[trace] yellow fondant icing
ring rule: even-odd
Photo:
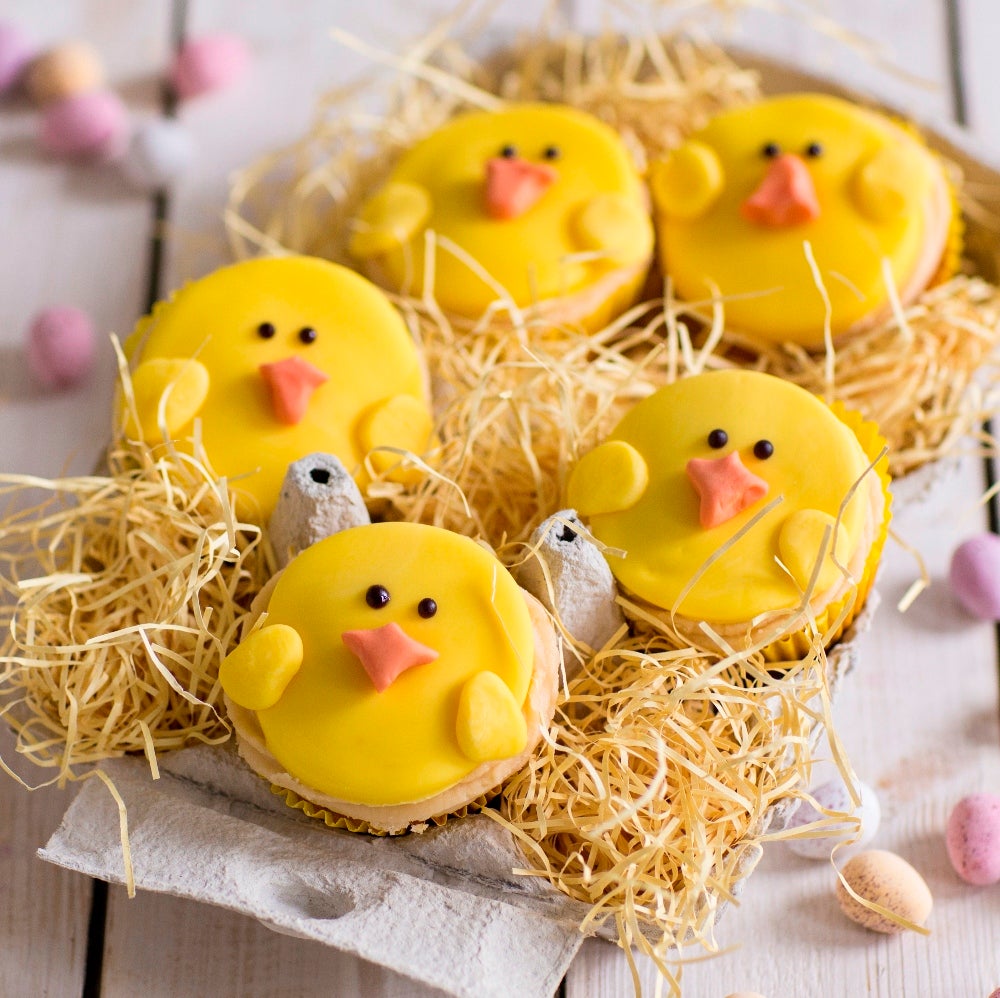
[[[378,194],[365,203],[360,214],[350,240],[349,250],[352,254],[362,259],[372,257],[404,244],[425,226],[431,214],[431,202],[429,193],[421,186],[404,182],[388,182]]]
[[[882,308],[887,300],[882,261],[888,259],[896,287],[905,287],[912,274],[923,266],[923,256],[943,235],[931,232],[930,218],[948,192],[940,165],[920,142],[883,116],[827,95],[802,94],[772,98],[720,114],[654,170],[652,183],[663,269],[672,279],[677,295],[688,300],[705,300],[716,286],[724,297],[727,325],[771,339],[795,341],[809,347],[822,347],[825,307],[803,248],[808,240],[832,305],[832,328],[835,336]],[[768,228],[745,218],[740,208],[761,183],[772,161],[763,151],[770,144],[775,152],[795,154],[808,169],[819,205],[819,217],[798,224]],[[716,179],[711,157],[709,149],[720,165]]]
[[[210,385],[210,374],[204,366],[193,358],[155,358],[139,365],[132,377],[132,389],[139,432],[147,442],[160,442],[164,439],[163,430],[170,436],[176,435],[198,414],[207,396]],[[134,436],[137,430],[131,413],[126,431]]]
[[[184,408],[185,420],[167,418],[171,434],[188,433],[193,416],[200,418],[202,443],[217,473],[236,480],[235,487],[254,497],[261,517],[270,515],[288,465],[313,451],[333,453],[355,472],[371,445],[389,445],[422,452],[427,442],[414,430],[419,413],[419,428],[429,430],[430,422],[419,355],[405,323],[378,288],[345,267],[309,257],[283,257],[251,260],[228,266],[181,288],[141,323],[127,347],[135,366],[136,392],[146,396],[146,381],[167,384],[171,379],[162,375],[194,356],[208,374],[201,404]],[[300,357],[327,377],[311,394],[302,417],[292,424],[280,418],[260,367]],[[415,422],[405,426],[397,420],[371,420],[373,409],[396,397],[406,397]],[[156,398],[143,404],[140,415],[144,430]],[[174,382],[167,408],[170,413],[181,384]],[[268,337],[260,336],[260,324],[269,322],[274,332]],[[390,429],[403,432],[403,438],[379,435]],[[315,330],[315,338],[300,336],[303,329]]]
[[[809,584],[816,566],[817,557],[823,552],[823,561],[815,583],[818,589],[823,590],[832,586],[843,576],[850,554],[846,537],[837,527],[834,515],[814,509],[796,510],[782,525],[778,540],[780,558],[799,586],[804,590]]]
[[[220,666],[220,682],[227,695],[237,704],[251,710],[261,710],[274,706],[301,665],[303,654],[303,645],[299,633],[289,625],[277,624],[253,632],[230,653]]]
[[[651,255],[653,237],[641,183],[624,144],[611,128],[582,111],[559,105],[527,104],[490,112],[470,112],[457,117],[403,153],[384,188],[362,208],[351,244],[355,255],[365,258],[376,256],[389,286],[416,294],[423,293],[425,228],[448,239],[478,262],[520,307],[589,287],[619,265],[620,259],[639,263]],[[484,196],[488,161],[501,156],[505,146],[527,162],[553,168],[556,175],[531,207],[514,217],[496,218],[490,216]],[[446,310],[476,318],[498,298],[497,291],[448,250],[439,248],[434,259],[436,299]],[[397,212],[384,207],[387,202],[425,203],[412,194],[400,198],[392,192],[399,185],[424,191],[431,211],[402,245],[393,234],[408,226],[399,226]],[[419,213],[407,207],[403,213],[409,223]],[[595,254],[593,259],[573,259],[583,252]]]
[[[648,484],[649,472],[643,457],[628,441],[611,439],[584,456],[576,466],[568,485],[568,503],[581,514],[588,515],[613,512],[628,509],[640,499]]]
[[[524,711],[534,665],[534,635],[525,599],[511,576],[490,553],[470,539],[437,528],[409,522],[387,522],[350,529],[311,546],[292,561],[279,579],[268,604],[267,631],[282,623],[302,636],[303,662],[277,703],[257,714],[269,751],[294,778],[332,798],[368,805],[389,805],[425,799],[464,779],[479,764],[468,752],[489,754],[523,739],[524,718],[513,719],[510,704]],[[402,671],[387,688],[378,693],[360,661],[345,646],[341,636],[346,631],[381,627],[393,622],[411,638],[439,653],[437,659]],[[501,713],[484,736],[470,730],[488,702],[498,706]],[[383,586],[390,595],[385,607],[369,607],[366,594],[371,586]],[[432,617],[422,616],[417,607],[428,597],[438,606]],[[486,671],[495,679],[474,679]],[[463,695],[472,706],[462,709]]]
[[[674,217],[684,219],[694,219],[706,212],[721,192],[725,182],[722,165],[718,156],[711,147],[693,138],[678,147],[666,160],[654,164],[651,174],[650,184],[657,210]]]
[[[648,482],[638,500],[623,510],[590,515],[590,531],[609,548],[625,550],[624,558],[608,553],[608,561],[619,582],[648,602],[691,618],[726,623],[747,621],[766,611],[793,608],[801,602],[801,584],[790,578],[776,559],[812,566],[818,552],[817,517],[836,517],[845,497],[867,468],[868,458],[854,433],[819,399],[798,386],[765,374],[738,369],[691,376],[656,392],[629,411],[609,438],[635,449],[648,469]],[[717,527],[701,527],[699,497],[684,469],[691,458],[720,459],[736,450],[747,469],[768,483],[768,495]],[[860,488],[843,511],[838,550],[846,560],[859,547],[869,507]],[[771,501],[780,496],[782,501],[709,566],[678,605],[678,600],[698,572],[719,549]],[[586,477],[570,474],[568,496],[587,506],[587,482],[602,482],[598,467],[586,466],[587,456],[579,463]],[[766,440],[774,446],[772,456],[762,459],[754,454],[757,443]],[[806,529],[785,531],[785,525],[806,510]],[[715,429],[728,435],[725,446],[712,448],[707,440]],[[606,443],[591,453],[608,453]],[[608,478],[614,473],[614,463],[608,463]]]
[[[478,763],[512,757],[523,750],[527,741],[527,725],[520,705],[514,698],[506,684],[495,673],[484,671],[474,675],[463,686],[460,696],[456,721],[456,735],[462,751],[468,758]]]
[[[376,470],[383,471],[400,461],[401,455],[392,451],[380,451],[375,449],[391,441],[391,446],[418,454],[422,452],[431,436],[432,426],[430,413],[424,401],[409,395],[397,395],[376,405],[361,418],[358,431],[360,446],[363,453],[371,452],[370,459]],[[420,475],[415,469],[414,474]]]

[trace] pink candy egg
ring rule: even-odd
[[[36,51],[25,34],[13,24],[8,22],[0,22],[0,95],[8,92],[21,82],[27,68],[34,57]]]
[[[949,858],[957,874],[968,883],[978,885],[990,885],[1000,882],[1000,797],[985,792],[963,798],[954,808],[948,820],[946,831],[946,845]]]
[[[49,106],[43,113],[40,136],[41,145],[49,152],[59,156],[74,157],[92,157],[111,159],[123,152],[127,142],[129,128],[127,111],[123,103],[115,94],[105,91],[96,91],[72,96]]]
[[[169,74],[173,88],[180,98],[187,99],[230,86],[243,76],[249,64],[250,58],[249,48],[243,39],[237,36],[225,34],[203,36],[186,41],[176,56]]]
[[[27,340],[27,360],[29,368],[37,381],[46,387],[63,388],[77,383],[85,377],[92,366],[95,353],[95,331],[89,317],[79,309],[64,306],[48,308],[37,315],[29,328]]]
[[[950,564],[949,579],[953,592],[966,609],[976,617],[989,620],[1000,620],[1000,536],[985,532],[962,543],[954,552]]]

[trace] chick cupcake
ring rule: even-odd
[[[650,171],[662,270],[680,298],[692,301],[723,297],[727,327],[768,341],[793,342],[810,349],[823,348],[827,321],[834,339],[862,331],[889,313],[892,286],[905,307],[929,285],[950,275],[957,263],[958,224],[951,190],[940,161],[911,133],[881,114],[828,95],[798,94],[766,99],[720,114]]]
[[[253,769],[285,793],[289,803],[332,824],[360,831],[396,833],[481,806],[502,781],[525,763],[553,714],[557,687],[558,652],[552,623],[538,603],[524,592],[491,553],[468,538],[434,527],[404,521],[353,527],[310,546],[293,560],[260,600],[266,604],[254,628],[221,665],[220,676],[241,753]]]
[[[192,435],[197,425],[201,443],[215,472],[230,479],[247,516],[263,523],[273,510],[288,464],[319,450],[337,455],[359,480],[366,478],[362,462],[376,447],[423,453],[431,437],[431,417],[422,362],[406,324],[377,287],[345,267],[306,256],[246,260],[220,269],[181,288],[140,323],[125,347],[131,362],[131,398],[126,405],[125,434],[152,443]],[[379,471],[399,462],[399,454],[377,450],[370,458]]]
[[[714,650],[759,648],[772,661],[807,651],[813,632],[832,645],[859,612],[873,581],[889,521],[888,477],[882,441],[873,426],[838,406],[832,408],[802,388],[768,375],[750,371],[727,370],[689,377],[660,390],[631,409],[607,440],[579,460],[568,481],[568,501],[586,519],[623,591],[653,615],[663,619],[688,641]]]
[[[362,207],[355,222],[350,251],[383,286],[415,296],[430,292],[445,311],[475,320],[494,308],[530,310],[548,325],[574,325],[590,330],[599,329],[634,300],[645,278],[654,245],[645,190],[625,145],[611,128],[582,111],[562,105],[526,104],[460,115],[403,153],[383,187]],[[427,260],[428,245],[434,245],[433,260]]]

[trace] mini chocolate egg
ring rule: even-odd
[[[92,366],[95,352],[95,333],[93,325],[87,314],[76,308],[63,306],[48,308],[38,314],[32,323],[27,334],[26,355],[28,366],[37,381],[48,388],[65,388],[77,383],[85,377]]]
[[[965,797],[954,807],[948,820],[946,832],[946,845],[949,858],[957,874],[966,882],[976,885],[991,885],[1000,882],[1000,796],[987,793],[980,793]]]
[[[953,553],[949,571],[949,581],[955,595],[969,613],[984,620],[1000,620],[1000,536],[990,533],[982,533],[962,543]]]
[[[919,873],[900,856],[884,850],[872,850],[859,854],[848,861],[841,870],[842,877],[858,895],[917,925],[923,925],[930,913],[933,901],[929,888]],[[838,903],[846,916],[869,930],[894,935],[904,930],[903,926],[861,904],[849,894],[842,881],[838,878],[836,892]]]
[[[763,998],[765,997],[758,992],[752,991],[739,991],[728,994],[725,998]]]
[[[169,185],[185,172],[194,158],[195,144],[190,132],[177,121],[170,119],[152,119],[141,124],[134,129],[121,163],[122,172],[130,185],[141,191],[152,191]]]
[[[250,51],[245,41],[238,36],[227,34],[214,34],[191,39],[185,42],[177,54],[169,73],[171,83],[178,97],[182,99],[188,99],[233,85],[245,74],[250,61]]]
[[[79,41],[71,41],[52,48],[35,59],[27,70],[26,83],[29,94],[40,105],[99,89],[104,84],[104,71],[98,55],[89,44]]]
[[[843,848],[838,856],[849,850],[856,853],[870,842],[878,830],[881,814],[879,802],[873,789],[859,780],[856,787],[861,801],[855,810],[846,786],[842,780],[834,779],[811,789],[810,794],[820,806],[828,810],[852,814],[861,821],[860,837],[857,842]],[[787,840],[788,847],[798,855],[812,859],[829,859],[831,851],[836,844],[849,838],[855,833],[856,827],[853,822],[845,821],[825,829],[822,837]],[[808,802],[802,801],[787,822],[785,828],[792,829],[828,818]]]
[[[35,50],[25,34],[15,24],[8,22],[0,22],[0,95],[14,89],[21,81],[28,67],[35,55]]]
[[[114,94],[106,90],[74,95],[51,105],[43,113],[39,138],[40,143],[45,150],[55,155],[72,158],[86,158],[113,159],[124,151],[129,127],[128,116],[124,103]]]

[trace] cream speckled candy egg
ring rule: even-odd
[[[930,913],[933,901],[930,891],[920,874],[900,856],[884,850],[870,850],[854,857],[845,864],[841,871],[844,879],[858,895],[917,925],[923,925]],[[889,934],[900,933],[904,927],[866,907],[854,899],[838,878],[836,893],[841,909],[848,918],[873,931]]]
[[[842,856],[848,851],[857,852],[864,848],[874,837],[879,827],[881,815],[879,801],[873,789],[859,780],[857,786],[860,803],[855,810],[845,783],[839,778],[823,783],[809,791],[819,805],[829,810],[852,814],[861,821],[860,837],[857,842],[841,850],[837,856]],[[789,848],[798,855],[812,859],[828,859],[834,846],[853,835],[856,827],[853,822],[844,821],[827,829],[822,837],[813,838],[791,839],[787,842]],[[788,820],[785,828],[790,830],[822,820],[828,817],[804,800]]]
[[[1000,797],[986,792],[965,797],[953,809],[948,821],[946,833],[946,845],[950,861],[959,876],[968,883],[976,885],[990,885],[1000,882]]]

